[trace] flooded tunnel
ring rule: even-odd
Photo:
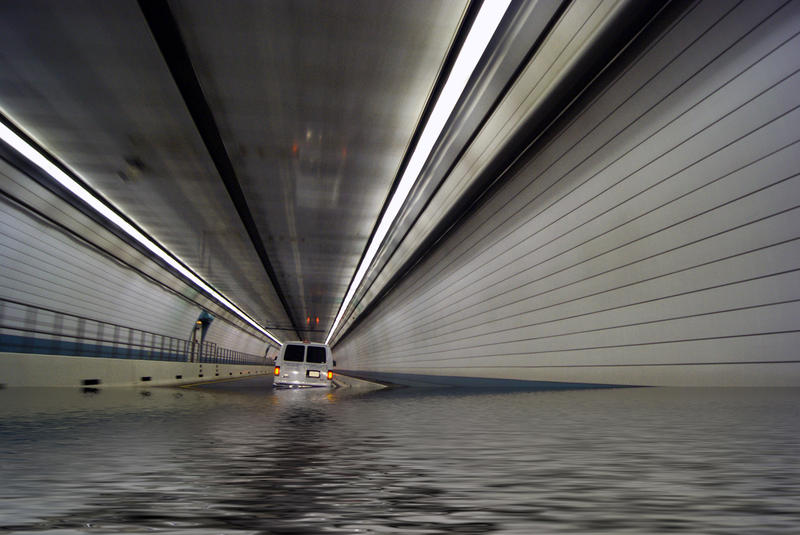
[[[127,0],[9,1],[0,3],[0,486],[0,533],[576,533],[793,533],[800,520],[796,462],[800,397],[800,182],[797,178],[800,104],[800,1],[632,0]]]

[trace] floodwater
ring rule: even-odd
[[[688,389],[648,388],[536,392],[412,388],[357,394],[346,390],[276,391],[260,387],[257,379],[248,379],[226,389],[107,389],[86,392],[68,389],[6,389],[0,393],[0,533],[162,533],[191,534],[382,533],[799,533],[800,527],[800,389]]]

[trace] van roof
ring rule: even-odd
[[[284,346],[289,345],[294,345],[317,346],[328,347],[328,345],[323,343],[312,342],[296,341],[287,341],[289,342],[284,342]]]

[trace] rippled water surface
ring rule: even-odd
[[[800,389],[627,389],[542,392],[406,389],[357,394],[346,391],[274,391],[249,378],[247,387],[224,390],[163,389],[82,391],[61,389],[1,390],[0,399],[0,533],[387,533],[664,533],[799,533],[800,525]]]

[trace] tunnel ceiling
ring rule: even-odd
[[[0,3],[0,103],[3,114],[215,288],[280,339],[325,340],[383,210],[404,169],[481,3],[467,0],[285,0],[281,1],[155,0],[100,2],[93,0],[15,0]],[[410,196],[378,251],[332,339],[335,343],[439,239],[531,143],[546,131],[659,6],[635,0],[562,1],[512,2],[422,166]]]
[[[197,103],[187,100],[140,6],[134,1],[5,2],[0,10],[0,104],[5,114],[199,274],[281,338],[323,339],[333,320],[405,154],[465,12],[467,0],[419,0],[398,2],[305,0],[258,2],[181,1],[165,4],[173,15],[193,73],[199,83],[250,214],[248,222],[231,196],[192,112]],[[261,240],[267,258],[260,258],[252,236]],[[264,260],[272,267],[271,281]]]

